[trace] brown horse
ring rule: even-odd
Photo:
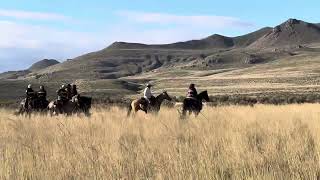
[[[146,99],[142,98],[138,99],[132,101],[129,107],[127,115],[128,116],[130,115],[132,111],[135,113],[139,111],[140,110],[144,111],[147,114],[149,110],[149,112],[158,113],[160,110],[161,105],[164,100],[166,100],[171,101],[172,99],[168,94],[166,91],[164,91],[156,97],[155,100],[154,104],[152,106],[148,103]]]
[[[196,117],[201,111],[203,106],[202,101],[204,100],[208,102],[210,100],[207,91],[204,91],[197,95],[197,97],[195,99],[191,98],[185,98],[183,102],[182,111],[180,115],[181,119],[184,119],[188,110],[189,114],[194,113]]]
[[[92,102],[92,98],[78,95],[75,95],[71,100],[67,101],[62,105],[57,103],[57,101],[53,101],[49,103],[48,108],[49,111],[51,116],[61,114],[65,114],[69,116],[73,114],[76,114],[83,113],[87,116],[90,116],[90,110]]]
[[[62,106],[60,105],[55,101],[50,102],[48,106],[48,110],[49,110],[51,116],[55,115],[64,114],[68,115],[69,116],[77,112],[79,107],[78,102],[73,101],[69,100],[70,101],[66,101]]]

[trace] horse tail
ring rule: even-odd
[[[127,117],[129,117],[131,113],[132,109],[132,104],[130,104],[128,108],[127,115]]]

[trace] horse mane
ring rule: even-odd
[[[202,92],[198,94],[197,98],[198,100],[202,100],[206,94],[207,96],[208,94],[207,90],[203,91]]]
[[[208,92],[207,91],[206,89],[204,92],[203,90],[200,94],[199,92],[199,95],[202,95]]]

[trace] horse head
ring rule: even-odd
[[[201,101],[203,99],[208,102],[210,100],[209,97],[207,90],[206,90],[202,92],[198,95],[198,96]]]
[[[173,100],[172,99],[168,94],[167,91],[163,90],[162,94],[163,98],[169,101]]]

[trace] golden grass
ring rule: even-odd
[[[319,158],[320,148],[320,105],[307,105],[269,106],[259,105],[255,107],[232,107],[206,108],[198,118],[192,117],[185,121],[179,121],[177,111],[173,109],[163,109],[158,117],[140,114],[133,118],[126,118],[126,112],[118,108],[112,108],[108,110],[97,108],[93,110],[92,118],[78,117],[51,117],[32,116],[31,119],[13,116],[11,111],[0,110],[0,179],[316,179],[320,174]]]

